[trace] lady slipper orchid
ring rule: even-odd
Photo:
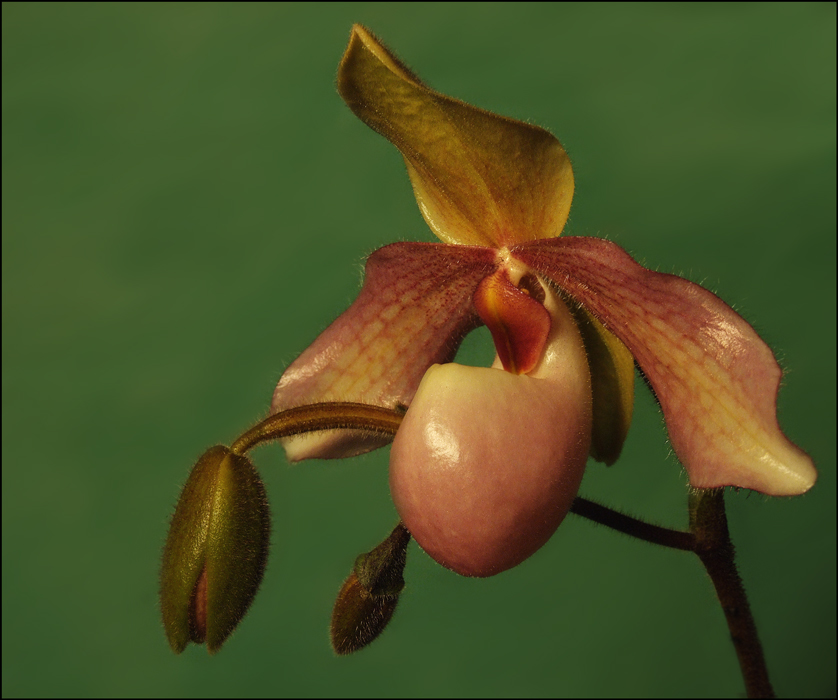
[[[429,89],[364,27],[356,25],[339,69],[338,90],[354,113],[400,149],[423,217],[442,243],[401,242],[386,246],[369,256],[361,295],[283,374],[273,396],[272,413],[316,402],[349,401],[407,411],[390,453],[390,484],[395,505],[408,531],[435,560],[464,575],[488,576],[519,564],[547,541],[567,513],[579,487],[588,455],[609,465],[618,458],[631,420],[635,363],[639,366],[661,405],[673,449],[686,470],[692,487],[742,487],[777,496],[802,494],[814,484],[817,475],[810,458],[782,434],[775,414],[781,371],[770,349],[741,317],[714,294],[680,277],[644,269],[614,242],[586,237],[559,237],[569,214],[574,187],[570,160],[558,140],[542,128],[489,113]],[[285,438],[288,459],[347,457],[379,447],[388,439],[358,431],[335,430]],[[490,329],[498,355],[492,368],[466,367],[451,363],[463,336],[482,323]]]

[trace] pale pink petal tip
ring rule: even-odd
[[[673,448],[688,472],[691,486],[704,488],[727,486],[746,488],[777,496],[802,494],[814,485],[817,474],[810,458],[784,436],[776,419],[776,400],[782,373],[771,351],[748,323],[714,294],[682,278],[644,269],[616,244],[600,239],[566,237],[524,244],[513,249],[513,255],[553,281],[587,309],[629,348],[660,402]]]

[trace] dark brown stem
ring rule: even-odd
[[[572,504],[570,512],[642,540],[667,547],[690,551],[694,550],[694,538],[691,533],[659,527],[635,518],[581,497],[577,497]]]
[[[734,645],[749,698],[771,698],[775,697],[769,678],[761,645],[745,591],[734,561],[734,547],[730,540],[725,510],[723,489],[696,489],[689,495],[690,529],[695,538],[695,550],[705,567],[713,583],[727,621],[732,641]]]

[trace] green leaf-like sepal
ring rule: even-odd
[[[163,622],[170,645],[177,654],[183,651],[189,641],[206,643],[209,653],[215,653],[243,618],[260,585],[266,564],[269,543],[270,517],[264,487],[250,460],[221,445],[210,449],[199,459],[182,491],[170,528],[163,554],[160,597]]]
[[[634,359],[625,345],[592,315],[581,307],[570,304],[569,307],[576,321],[585,346],[592,380],[593,420],[590,457],[609,466],[617,462],[631,424],[634,402]]]

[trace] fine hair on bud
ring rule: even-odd
[[[346,655],[361,650],[377,638],[385,628],[392,617],[398,602],[398,595],[374,595],[364,588],[353,571],[344,583],[337,597],[332,615],[330,632],[332,647],[337,655]]]
[[[190,641],[206,645],[210,654],[215,653],[238,625],[250,606],[262,580],[267,560],[270,530],[270,514],[264,486],[250,459],[223,446],[216,446],[205,452],[195,465],[182,491],[171,523],[162,561],[160,599],[164,627],[172,650],[180,654]]]
[[[346,655],[364,648],[378,637],[392,618],[401,592],[404,586],[403,572],[406,562],[406,549],[411,535],[400,522],[389,536],[373,550],[357,557],[352,573],[345,581],[337,597],[333,611],[330,632],[333,649],[338,655]]]

